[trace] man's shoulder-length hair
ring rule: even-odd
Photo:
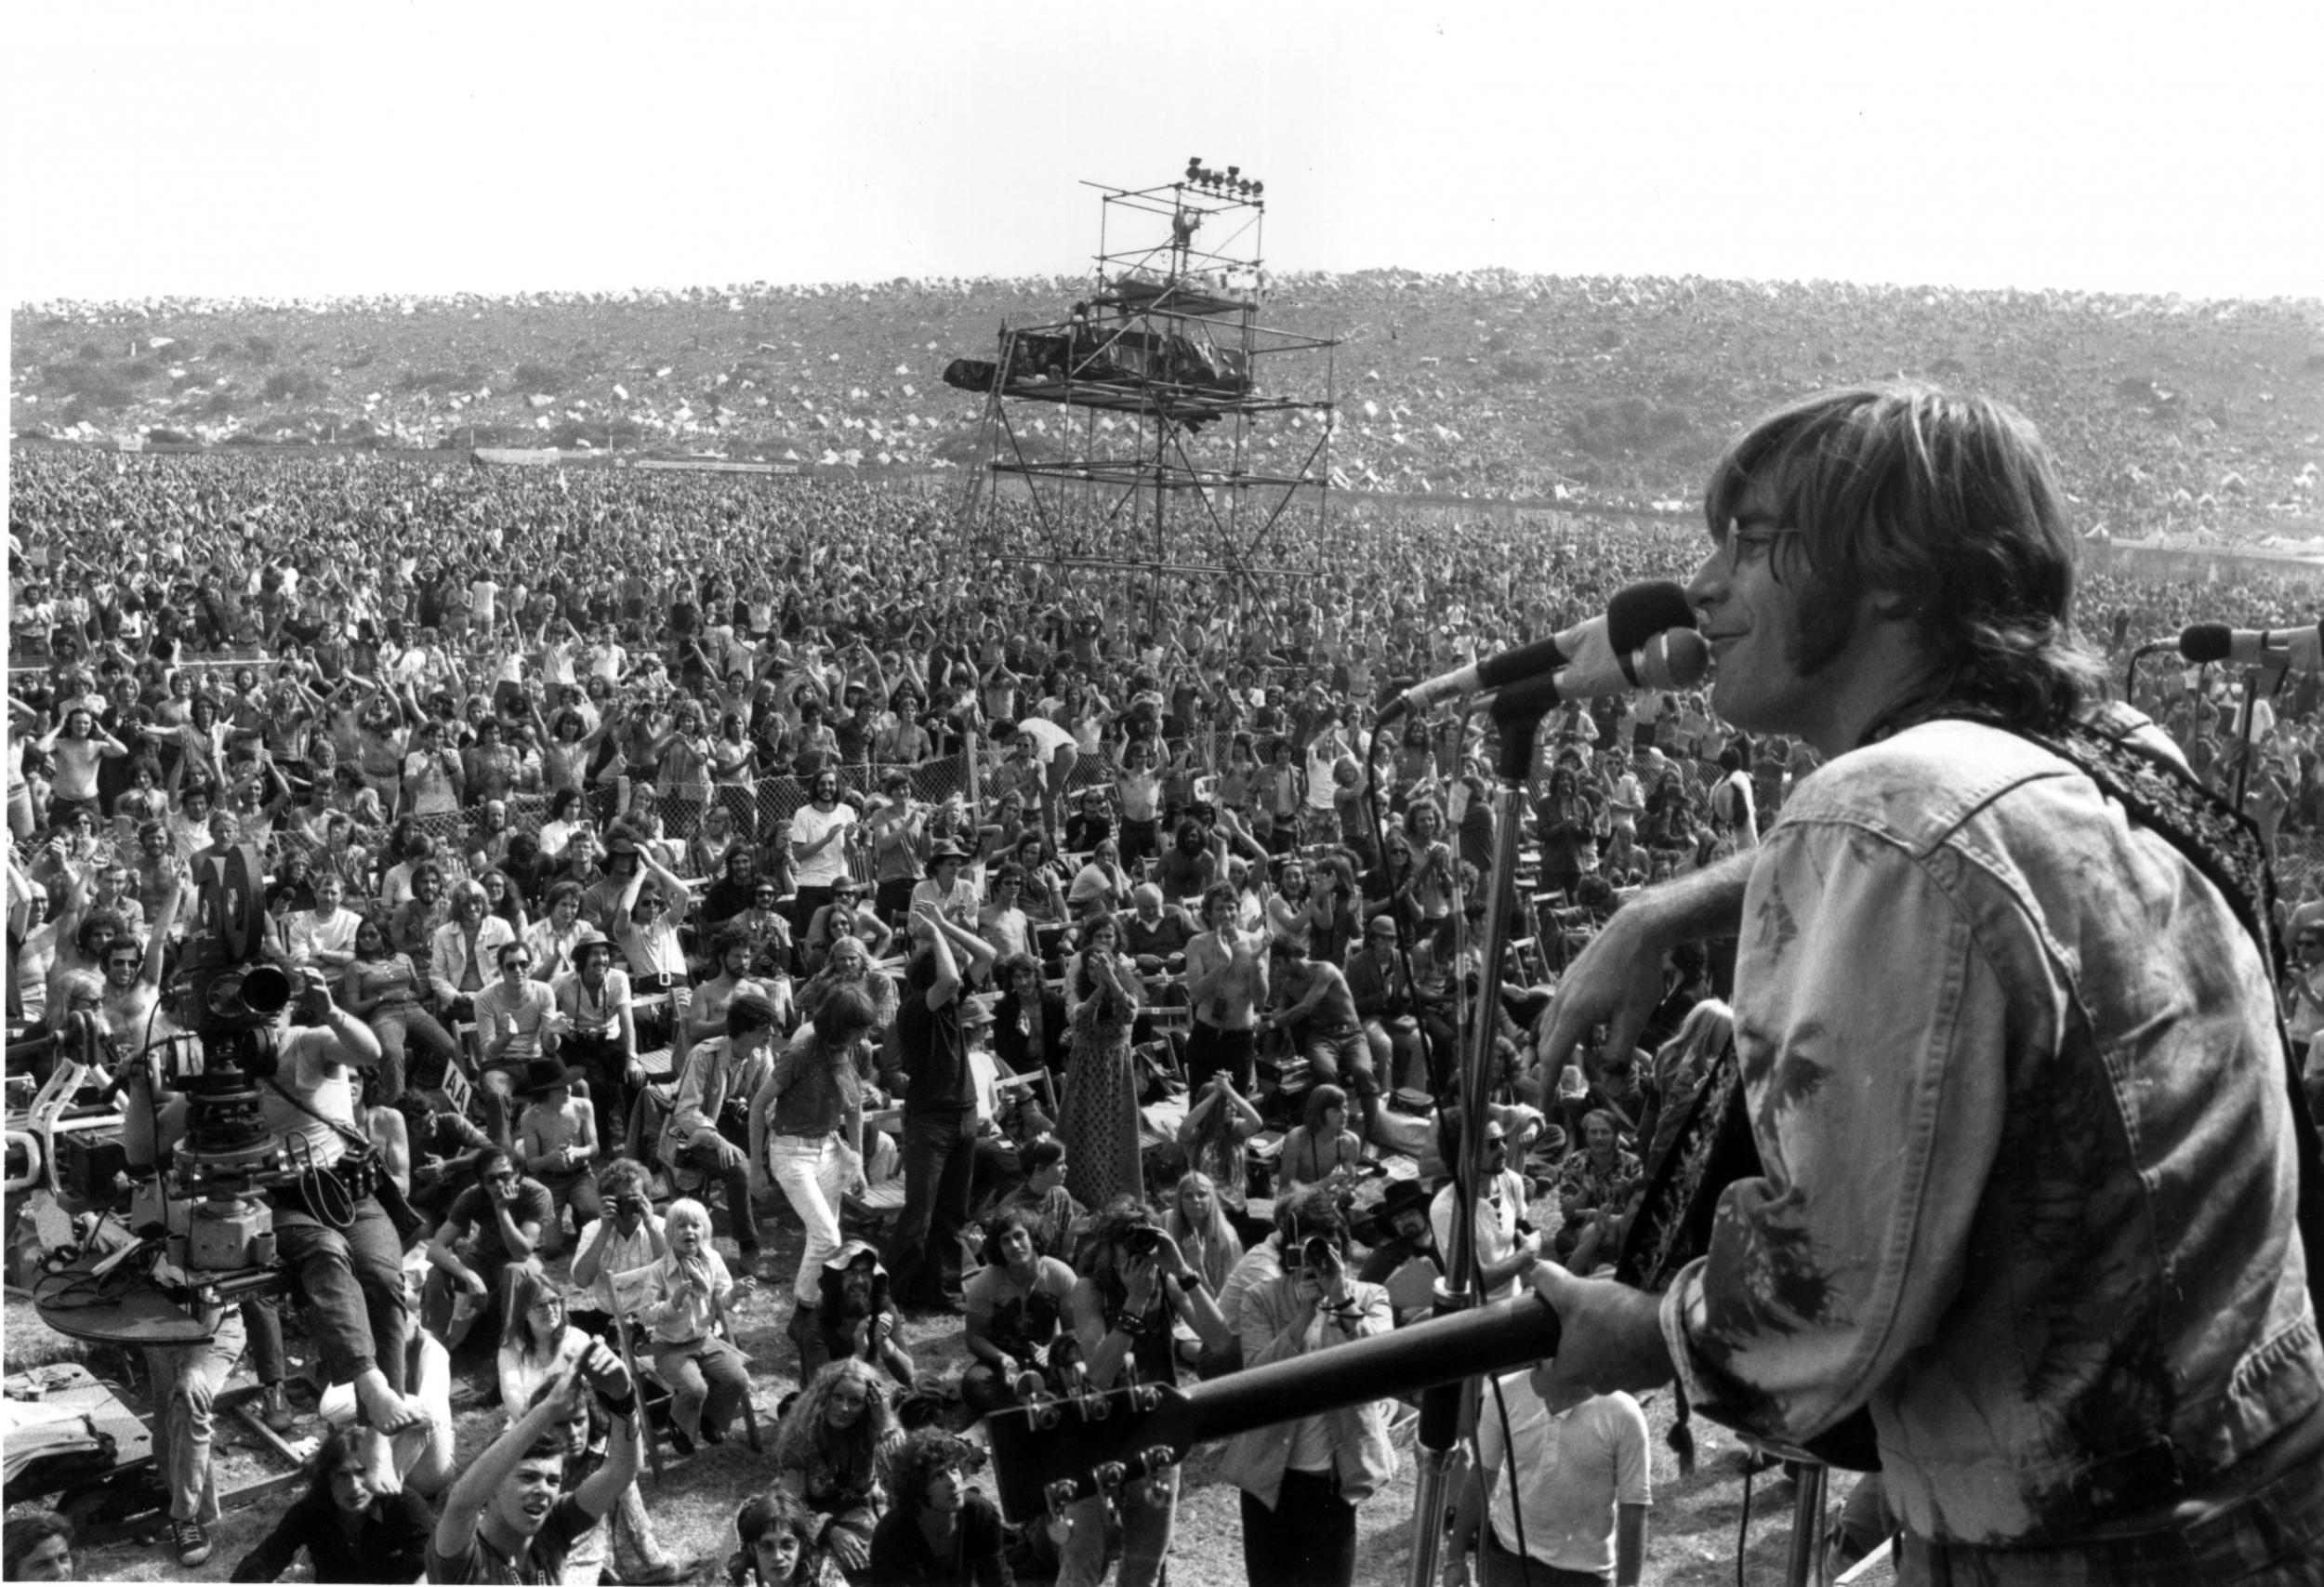
[[[1711,536],[1723,546],[1748,491],[1764,483],[1779,506],[1780,528],[1797,531],[1804,557],[1777,563],[1804,572],[1795,663],[1808,672],[1832,660],[1851,641],[1859,600],[1868,591],[1886,592],[1895,603],[1881,610],[1914,623],[1934,664],[1926,686],[1887,721],[1931,709],[1967,706],[2028,729],[2053,726],[2078,712],[2097,695],[2101,665],[2076,642],[2071,627],[2078,547],[2053,458],[2030,420],[2003,403],[1913,383],[1838,390],[1802,399],[1761,420],[1729,447],[1713,470],[1703,503]]]

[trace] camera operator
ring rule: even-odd
[[[334,1003],[324,975],[312,970],[298,972],[301,992],[276,1019],[276,1070],[258,1084],[263,1120],[302,1178],[274,1188],[270,1197],[278,1256],[306,1298],[310,1329],[331,1383],[351,1385],[368,1437],[365,1453],[380,1491],[395,1490],[390,1436],[422,1421],[420,1410],[404,1397],[406,1314],[398,1231],[357,1170],[369,1144],[355,1124],[353,1068],[376,1065],[382,1051],[368,1025]],[[158,1166],[187,1129],[186,1108],[177,1100],[156,1116],[133,1104],[129,1118],[153,1118],[158,1137],[147,1157]],[[132,1088],[152,1083],[146,1065],[130,1070]],[[134,1121],[125,1134],[131,1161],[139,1159]],[[334,1179],[344,1195],[308,1181]],[[304,1023],[289,1024],[294,1010]]]
[[[1236,1436],[1224,1451],[1222,1474],[1244,1490],[1241,1504],[1247,1577],[1251,1582],[1352,1583],[1356,1557],[1356,1505],[1393,1478],[1396,1461],[1388,1436],[1389,1400],[1382,1399],[1271,1424]],[[1390,1332],[1394,1322],[1385,1289],[1355,1280],[1348,1260],[1348,1224],[1332,1193],[1320,1187],[1296,1195],[1284,1228],[1285,1273],[1247,1291],[1239,1314],[1240,1342],[1247,1369]]]

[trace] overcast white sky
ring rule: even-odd
[[[7,300],[193,294],[309,295],[1078,272],[1095,245],[1098,206],[1082,179],[1135,186],[1169,181],[1195,154],[1268,183],[1267,261],[1278,270],[1391,266],[2094,287],[2224,296],[2324,294],[2324,6],[2311,0],[2217,5],[1640,5],[1219,4],[872,4],[605,7],[416,0],[362,5],[10,5],[0,28],[6,63]]]

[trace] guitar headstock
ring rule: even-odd
[[[1100,1393],[1043,1397],[985,1417],[1003,1514],[1012,1522],[1023,1523],[1102,1489],[1111,1490],[1155,1475],[1182,1461],[1200,1439],[1193,1401],[1177,1386],[1141,1383]]]

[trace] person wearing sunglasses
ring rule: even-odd
[[[513,1265],[538,1270],[537,1252],[556,1204],[547,1187],[521,1173],[510,1152],[496,1145],[478,1156],[475,1182],[456,1198],[430,1242],[424,1316],[429,1327],[450,1349],[456,1349],[478,1325],[490,1323],[507,1289],[503,1277]]]

